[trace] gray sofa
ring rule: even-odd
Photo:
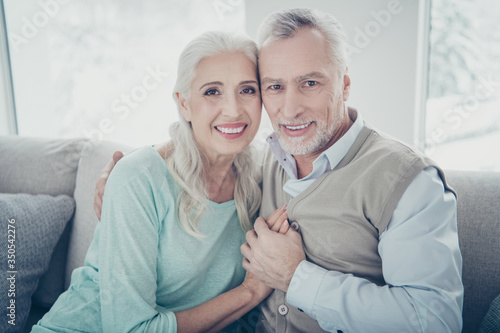
[[[58,139],[54,140],[8,136],[0,138],[0,193],[23,193],[56,195],[65,194],[74,198],[76,205],[74,216],[64,231],[52,255],[48,270],[39,282],[38,288],[32,298],[32,305],[25,331],[29,331],[31,327],[47,310],[59,294],[68,287],[72,270],[83,264],[85,253],[93,237],[93,233],[97,220],[93,210],[94,185],[100,171],[106,162],[110,160],[114,150],[130,151],[129,147],[105,141],[97,143],[82,139]],[[493,300],[500,292],[500,173],[450,171],[446,173],[449,183],[458,191],[458,217],[460,244],[463,257],[463,282],[465,287],[464,318],[464,332],[475,332]]]

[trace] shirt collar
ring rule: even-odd
[[[314,174],[323,163],[327,162],[326,170],[333,170],[345,156],[355,141],[364,126],[364,122],[359,112],[354,108],[348,107],[348,114],[353,122],[353,124],[345,134],[336,142],[319,156],[317,158],[313,163],[313,171],[310,176]],[[277,135],[274,133],[267,137],[267,140],[274,155],[287,173],[292,179],[298,179],[296,164],[295,160],[292,155],[284,151],[278,141]]]

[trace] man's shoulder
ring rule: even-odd
[[[383,132],[367,126],[370,131],[370,134],[367,139],[361,150],[362,154],[366,154],[374,156],[380,156],[381,159],[396,160],[402,160],[410,162],[418,160],[425,161],[423,160],[428,160],[422,152],[406,143]]]
[[[365,136],[362,142],[357,144],[341,164],[341,168],[359,174],[359,177],[364,176],[366,182],[370,182],[374,186],[380,186],[375,184],[377,179],[384,179],[383,184],[390,186],[406,186],[424,169],[430,165],[439,169],[436,163],[417,150],[407,144],[373,128],[366,126],[365,130]]]

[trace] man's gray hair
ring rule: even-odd
[[[330,52],[330,56],[333,60],[339,74],[344,75],[348,61],[346,36],[342,26],[335,17],[327,13],[316,10],[303,8],[296,8],[294,9],[287,9],[276,12],[268,16],[261,24],[258,31],[258,40],[259,48],[263,46],[268,40],[274,41],[293,37],[299,30],[305,27],[315,28],[323,34],[326,39]]]

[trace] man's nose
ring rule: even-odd
[[[300,94],[290,89],[285,91],[283,103],[281,110],[282,115],[286,118],[291,119],[295,118],[301,115],[304,109],[303,106]]]

